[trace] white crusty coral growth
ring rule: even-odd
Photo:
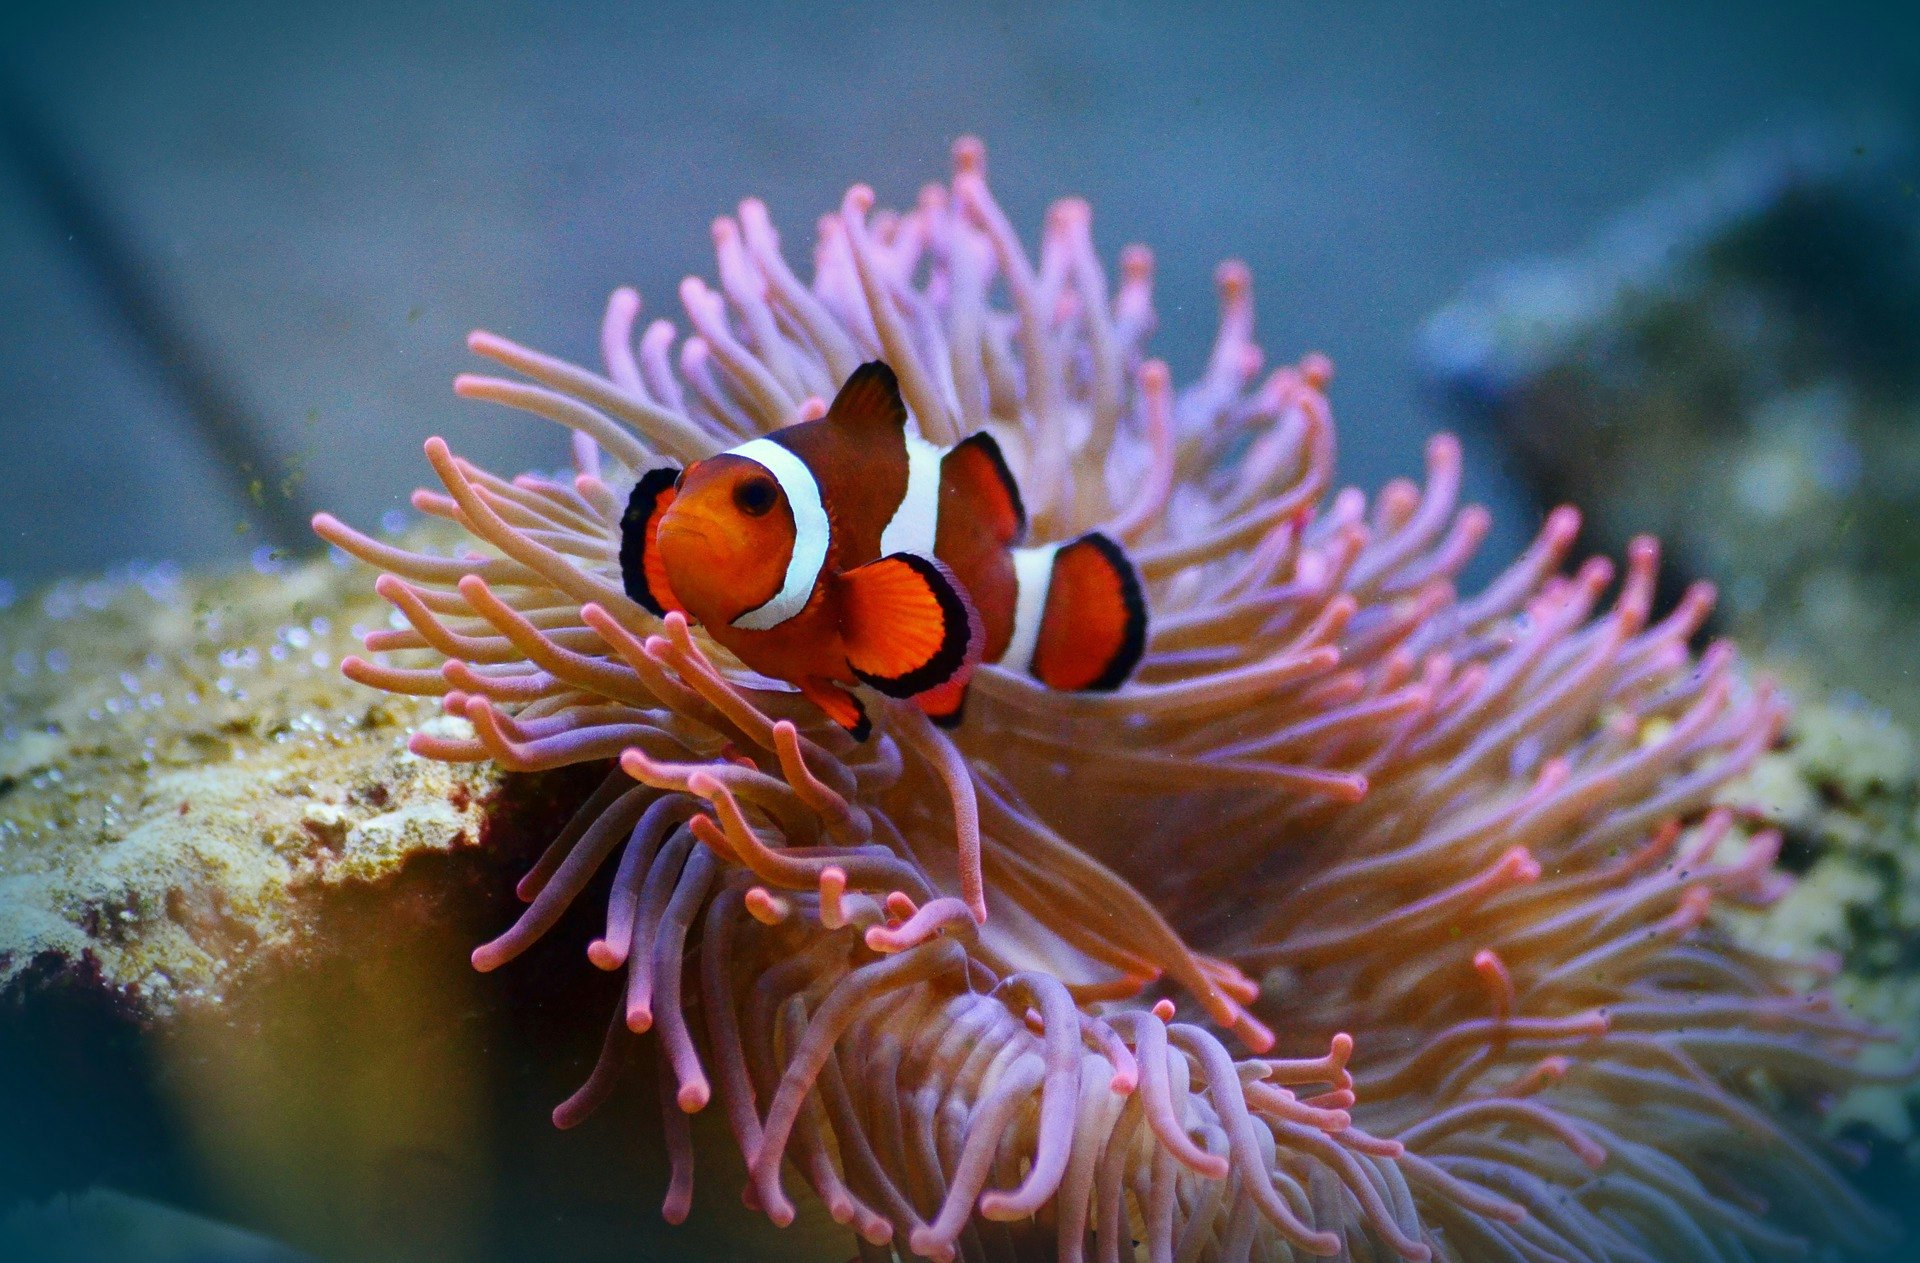
[[[1080,201],[1055,204],[1035,261],[989,195],[978,142],[960,142],[951,186],[928,188],[912,212],[877,215],[864,187],[822,222],[810,284],[792,273],[759,202],[714,225],[720,285],[682,284],[691,336],[657,320],[635,340],[636,294],[616,291],[603,326],[604,377],[482,332],[469,345],[522,378],[461,377],[456,389],[571,426],[579,476],[497,478],[428,441],[444,489],[414,503],[469,530],[483,549],[451,558],[398,551],[322,515],[319,534],[371,564],[409,630],[374,632],[348,674],[380,689],[439,696],[472,736],[418,735],[420,754],[532,770],[597,759],[618,767],[520,885],[528,911],[474,962],[499,968],[552,926],[605,863],[617,865],[594,964],[628,980],[599,1068],[554,1117],[570,1126],[606,1096],[636,1032],[656,1036],[676,1220],[693,1194],[689,1114],[716,1099],[750,1168],[749,1203],[787,1223],[797,1174],[868,1255],[1257,1258],[1744,1260],[1811,1239],[1866,1249],[1882,1230],[1802,1129],[1815,1098],[1848,1080],[1870,1031],[1804,991],[1809,967],[1736,948],[1714,926],[1715,901],[1762,903],[1780,893],[1772,836],[1749,837],[1705,804],[1774,738],[1780,705],[1737,675],[1727,648],[1690,653],[1712,595],[1697,587],[1663,621],[1649,621],[1657,551],[1638,543],[1607,610],[1608,562],[1561,574],[1578,518],[1562,508],[1508,571],[1468,600],[1452,584],[1486,532],[1485,512],[1458,506],[1459,446],[1435,439],[1426,484],[1331,494],[1334,434],[1320,357],[1262,375],[1245,268],[1221,267],[1221,333],[1200,379],[1181,392],[1143,348],[1153,326],[1151,256],[1130,248],[1112,293]],[[949,740],[907,705],[879,705],[875,738],[857,745],[785,688],[747,673],[676,615],[657,621],[623,594],[616,565],[621,497],[637,476],[811,416],[859,362],[891,363],[921,429],[938,443],[990,428],[1015,467],[1040,540],[1100,527],[1131,546],[1150,589],[1152,635],[1137,679],[1114,695],[1057,694],[996,667],[981,670],[966,724]]]

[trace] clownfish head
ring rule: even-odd
[[[676,598],[694,618],[710,626],[729,622],[765,604],[782,590],[796,538],[795,517],[781,484],[763,464],[740,455],[722,454],[691,464],[679,477],[671,500],[658,521],[656,542],[667,579]]]

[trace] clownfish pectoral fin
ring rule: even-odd
[[[660,521],[673,501],[680,471],[669,466],[647,472],[634,487],[622,517],[619,556],[623,586],[627,595],[651,613],[662,617],[669,611],[685,611],[669,586],[656,541]]]
[[[885,362],[876,360],[860,365],[847,379],[829,407],[824,419],[828,423],[854,432],[874,435],[878,439],[895,438],[904,432],[908,415],[894,371]]]
[[[837,575],[842,637],[850,667],[858,678],[887,696],[906,699],[966,675],[979,660],[984,639],[980,618],[970,599],[944,563],[904,551]]]
[[[872,725],[863,705],[858,698],[831,681],[810,677],[799,682],[798,687],[802,695],[818,707],[835,723],[845,730],[857,741],[865,741],[871,733]]]
[[[974,510],[983,514],[996,540],[1003,546],[1015,545],[1024,537],[1027,525],[1026,512],[1016,483],[997,442],[988,432],[981,431],[964,440],[948,452],[942,460],[943,481],[954,487]]]
[[[1143,590],[1137,571],[1122,549],[1105,534],[1093,531],[1059,548],[1052,564],[1050,582],[1031,662],[1032,675],[1051,688],[1072,691],[1112,691],[1125,682],[1138,663],[1146,644],[1147,614]]]
[[[965,677],[957,677],[915,696],[913,702],[938,726],[945,729],[957,728],[963,720],[970,682],[970,674]]]

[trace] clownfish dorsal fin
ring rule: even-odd
[[[657,545],[657,533],[660,521],[674,500],[680,471],[669,466],[647,472],[634,487],[622,517],[619,557],[624,590],[629,597],[653,614],[663,616],[670,611],[685,612],[669,585]]]
[[[969,674],[981,655],[984,636],[978,613],[950,570],[942,562],[911,553],[895,553],[836,576],[841,610],[841,632],[850,668],[859,679],[887,696],[910,698]]]
[[[965,502],[984,514],[989,528],[1002,546],[1016,546],[1024,536],[1027,526],[1026,511],[1017,485],[996,440],[985,430],[964,439],[942,458],[942,480],[952,486]]]
[[[905,432],[908,415],[894,371],[885,362],[876,360],[863,364],[851,374],[834,399],[824,417],[825,422],[854,435],[871,436],[876,439],[896,438]]]

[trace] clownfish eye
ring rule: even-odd
[[[777,485],[772,479],[755,475],[737,483],[733,491],[733,503],[743,513],[752,517],[763,516],[773,508],[777,498]]]

